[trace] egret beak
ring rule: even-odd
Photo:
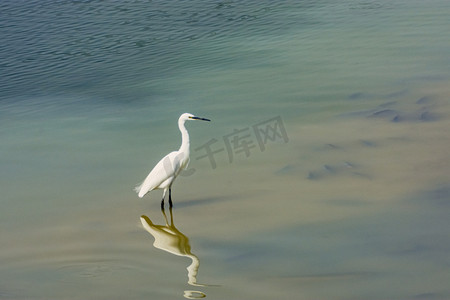
[[[211,121],[212,120],[204,118],[193,116],[195,117],[189,117],[194,120]]]

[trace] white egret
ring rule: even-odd
[[[182,142],[178,151],[173,151],[160,160],[144,180],[142,184],[136,187],[135,190],[140,198],[149,192],[155,189],[163,189],[163,197],[161,203],[161,207],[164,207],[164,201],[167,191],[169,191],[169,204],[172,208],[171,192],[171,188],[174,181],[181,171],[187,168],[189,162],[190,148],[190,143],[188,131],[185,127],[185,121],[190,120],[194,120],[211,121],[208,119],[197,117],[189,113],[183,113],[178,120],[178,126],[182,136]]]

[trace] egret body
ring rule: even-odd
[[[172,208],[171,192],[171,188],[174,181],[181,171],[187,168],[189,162],[190,148],[190,143],[188,131],[185,127],[185,122],[189,120],[194,120],[211,121],[208,119],[197,117],[189,113],[183,113],[178,120],[178,125],[182,138],[182,142],[178,151],[173,151],[160,160],[144,180],[142,184],[136,187],[135,190],[140,198],[141,198],[149,192],[155,189],[163,189],[163,197],[161,203],[161,207],[164,207],[164,201],[167,191],[169,191],[169,204]]]

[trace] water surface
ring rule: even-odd
[[[3,1],[0,5],[0,69],[0,187],[2,192],[0,215],[0,299],[179,299],[204,296],[211,299],[450,299],[449,218],[450,170],[449,41],[448,33],[450,5],[445,1],[433,1],[433,5],[419,1],[254,1],[190,2],[134,1]],[[164,155],[180,146],[180,138],[175,120],[185,111],[212,119],[212,123],[188,122],[191,139],[191,165],[174,185],[172,219],[160,211],[160,190],[140,200],[132,190]],[[150,232],[150,223],[181,241],[177,247],[163,247],[160,238]],[[215,154],[207,157],[207,146]]]

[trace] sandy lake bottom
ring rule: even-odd
[[[167,207],[164,216],[159,207],[160,191],[155,191],[140,201],[131,190],[139,168],[118,176],[110,175],[111,190],[97,189],[92,175],[74,179],[73,184],[84,184],[85,188],[72,194],[70,185],[37,192],[35,198],[14,208],[14,228],[3,228],[2,236],[0,297],[7,299],[47,298],[62,299],[97,298],[119,298],[138,299],[149,296],[160,299],[207,296],[212,299],[267,299],[282,298],[315,299],[446,299],[449,295],[449,226],[450,158],[448,154],[450,121],[449,91],[445,84],[431,84],[425,88],[400,95],[394,99],[380,99],[359,110],[329,115],[326,122],[296,122],[292,119],[273,119],[265,131],[268,135],[263,152],[253,134],[246,140],[253,145],[249,154],[234,152],[231,162],[225,150],[216,154],[214,169],[207,158],[199,159],[201,153],[193,151],[190,174],[181,176],[174,186],[174,207],[171,213]],[[34,184],[43,186],[46,178],[37,178]],[[23,210],[23,205],[32,205],[34,209]],[[52,204],[51,198],[59,198],[61,202]],[[188,124],[193,131],[201,126]],[[288,139],[284,141],[282,128]]]

